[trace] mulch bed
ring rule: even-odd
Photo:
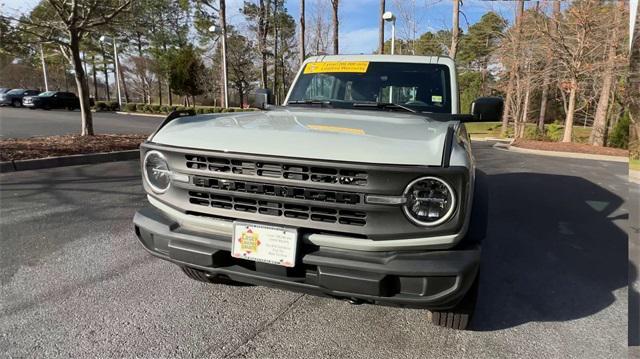
[[[628,157],[629,151],[624,149],[605,147],[599,147],[586,144],[575,143],[555,142],[537,141],[520,139],[516,139],[511,146],[530,149],[549,151],[567,152],[591,154],[613,156]]]
[[[0,139],[0,161],[22,160],[71,155],[130,150],[139,148],[140,143],[144,141],[148,136],[146,135],[110,135],[81,136],[75,135],[36,137],[21,139]]]

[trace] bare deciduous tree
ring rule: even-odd
[[[455,60],[456,55],[459,41],[459,10],[460,0],[453,0],[453,8],[452,31],[452,40],[450,49],[449,53],[449,57]]]
[[[605,142],[607,123],[607,110],[609,107],[609,100],[615,75],[616,60],[618,53],[618,45],[620,42],[620,36],[621,32],[620,19],[624,18],[625,6],[625,1],[620,1],[617,9],[613,9],[613,15],[607,47],[608,53],[602,80],[602,84],[599,98],[595,114],[594,122],[589,141],[592,145],[600,146],[604,146]]]
[[[73,68],[80,103],[82,124],[81,125],[81,136],[87,136],[94,135],[92,116],[89,101],[89,91],[86,75],[80,53],[80,43],[92,31],[109,23],[129,6],[131,0],[109,0],[105,1],[87,0],[76,0],[72,1],[60,0],[47,0],[36,7],[28,17],[12,18],[0,15],[6,19],[19,22],[21,26],[21,30],[43,43],[54,43],[58,45],[62,53]]]
[[[305,0],[300,0],[300,18],[299,22],[300,26],[299,48],[300,64],[304,63],[305,57]]]
[[[331,0],[332,7],[333,11],[333,48],[334,54],[338,54],[339,52],[339,21],[338,12],[339,4],[339,0]]]
[[[385,0],[380,0],[379,26],[379,31],[378,50],[379,54],[384,54],[384,30],[385,22],[383,18],[383,14],[385,13],[386,9]]]

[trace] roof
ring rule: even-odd
[[[454,62],[451,58],[444,56],[426,56],[404,55],[389,55],[367,54],[361,54],[357,55],[330,55],[312,56],[305,60],[305,64],[311,62],[340,61],[360,61],[383,62],[410,63],[421,63],[442,64],[455,67]]]

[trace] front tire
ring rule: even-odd
[[[467,330],[469,324],[472,318],[475,308],[477,300],[479,283],[479,275],[477,275],[475,280],[471,287],[465,296],[457,306],[447,311],[431,311],[431,320],[434,325],[456,330]]]
[[[22,102],[19,100],[13,100],[12,102],[12,106],[17,108],[22,107]]]

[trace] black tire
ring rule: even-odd
[[[15,107],[22,107],[22,102],[19,100],[13,100],[12,102],[12,106]]]
[[[476,279],[467,293],[460,303],[452,309],[447,311],[431,311],[431,320],[434,325],[456,330],[467,330],[469,324],[472,318],[473,313],[475,309],[477,299],[479,283],[479,276],[476,276]]]
[[[181,266],[182,271],[190,278],[194,280],[207,283],[224,284],[235,284],[238,283],[230,279],[218,276],[214,276],[204,271],[189,267]]]

